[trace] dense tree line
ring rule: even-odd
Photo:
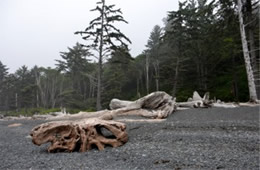
[[[194,89],[202,93],[209,91],[211,96],[226,101],[249,101],[247,79],[239,27],[237,4],[236,0],[221,0],[217,1],[197,0],[188,0],[184,2],[179,2],[179,9],[168,13],[164,20],[166,24],[162,27],[157,25],[153,28],[144,50],[139,56],[131,56],[128,47],[122,40],[131,41],[122,33],[111,24],[115,21],[127,22],[122,18],[120,10],[113,10],[113,6],[106,6],[103,0],[97,4],[104,5],[95,9],[100,12],[100,16],[91,22],[90,26],[85,31],[76,33],[83,35],[86,40],[92,36],[92,45],[83,45],[78,43],[73,47],[69,47],[67,51],[60,53],[62,59],[56,61],[56,68],[35,67],[30,70],[24,65],[14,73],[8,73],[8,67],[0,61],[0,111],[39,108],[58,108],[62,107],[83,110],[91,110],[100,109],[101,105],[106,109],[111,98],[119,98],[127,100],[132,100],[145,95],[150,92],[159,90],[164,91],[176,97],[178,101],[185,100],[191,96]],[[253,71],[258,95],[260,86],[259,65],[259,2],[252,0],[244,0],[243,5],[243,10]],[[95,54],[93,48],[98,52],[97,62],[91,60]],[[99,28],[92,30],[96,24],[105,30],[104,35]],[[102,17],[102,10],[106,9],[107,14]],[[118,45],[114,44],[114,39],[122,43]],[[110,13],[118,13],[121,15],[113,15],[109,18]],[[96,100],[99,94],[100,100]],[[102,39],[106,40],[101,44]]]

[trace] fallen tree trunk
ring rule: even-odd
[[[128,138],[125,124],[119,122],[111,121],[115,116],[122,115],[138,115],[146,117],[160,119],[168,117],[176,108],[175,103],[171,96],[164,92],[154,92],[135,101],[124,101],[116,99],[113,99],[110,104],[111,110],[104,110],[96,112],[86,113],[88,112],[83,112],[73,115],[66,115],[58,116],[54,118],[49,118],[52,120],[64,120],[62,121],[55,121],[39,125],[32,129],[31,133],[33,144],[40,145],[45,143],[52,142],[47,152],[66,151],[71,152],[77,150],[84,152],[96,146],[99,150],[103,150],[106,145],[110,145],[113,147],[117,147],[122,145],[127,142]]]
[[[127,111],[125,112],[119,113],[122,114],[134,114],[144,116],[144,117],[159,118],[159,119],[168,117],[168,116],[174,112],[176,108],[175,104],[175,99],[171,98],[173,97],[164,92],[161,92],[157,91],[159,92],[154,92],[135,101],[127,101],[116,99],[111,100],[110,105],[110,109],[115,109],[119,110],[122,109]]]
[[[89,118],[97,118],[105,120],[110,120],[119,115],[137,115],[150,118],[155,118],[160,119],[168,117],[171,114],[176,110],[176,104],[175,100],[171,96],[164,92],[154,92],[150,94],[139,99],[135,101],[127,101],[116,99],[111,100],[110,105],[110,109],[112,110],[105,110],[94,112],[81,112],[77,114],[69,115],[65,115],[53,117],[49,118],[49,120],[75,120]]]

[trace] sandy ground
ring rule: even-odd
[[[95,149],[88,152],[82,153],[75,152],[71,153],[47,153],[46,149],[48,144],[40,146],[33,145],[29,136],[30,130],[35,126],[46,121],[40,120],[24,120],[0,121],[0,169],[86,169],[117,169],[121,170],[134,169],[230,169],[259,169],[259,149],[260,145],[259,122],[259,106],[255,107],[223,108],[197,109],[193,109],[177,111],[165,120],[147,120],[143,118],[133,116],[127,117],[119,117],[116,119],[126,123],[129,136],[129,141],[124,145],[118,148],[107,147],[104,151],[99,151]]]

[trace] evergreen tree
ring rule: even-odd
[[[128,86],[129,82],[131,81],[131,77],[130,73],[133,71],[132,64],[133,59],[129,53],[128,49],[127,49],[123,47],[112,52],[111,57],[105,65],[104,70],[104,81],[106,85],[105,88],[105,92],[106,92],[103,96],[104,102],[103,102],[107,107],[112,98],[121,98],[128,97],[129,93],[128,92],[132,91],[133,86]]]
[[[28,108],[32,107],[33,95],[33,93],[35,86],[33,77],[30,71],[27,66],[24,65],[18,69],[15,73],[16,81],[16,91],[14,95],[17,109],[20,109],[24,108],[28,109]]]
[[[159,87],[160,69],[160,61],[159,57],[160,53],[160,48],[162,33],[162,29],[159,25],[155,25],[151,33],[146,46],[147,49],[145,51],[147,59],[147,67],[151,67],[150,66],[150,64],[151,64],[154,70],[154,76],[156,87],[156,91],[159,91]],[[149,74],[147,71],[147,76],[149,76]],[[148,72],[148,68],[147,69]],[[147,91],[149,91],[148,89]]]
[[[111,49],[115,49],[119,46],[123,46],[127,48],[125,41],[131,43],[131,41],[117,28],[112,24],[115,22],[122,22],[127,23],[121,15],[122,13],[120,9],[114,9],[114,5],[106,5],[105,0],[97,1],[97,7],[90,11],[95,11],[99,12],[99,16],[91,21],[85,31],[79,31],[74,34],[79,34],[83,36],[83,39],[91,41],[90,44],[85,46],[98,52],[98,64],[97,87],[97,96],[96,107],[98,111],[102,108],[101,103],[102,80],[103,70],[103,63],[106,58],[111,50]],[[117,41],[121,45],[116,44]]]
[[[70,81],[67,81],[67,87],[63,90],[66,90],[62,93],[63,99],[64,97],[63,101],[67,100],[71,100],[71,102],[66,101],[68,102],[70,106],[74,105],[75,107],[77,104],[77,108],[82,108],[82,106],[86,105],[86,101],[87,101],[89,96],[88,93],[93,93],[89,91],[90,87],[92,84],[92,80],[90,80],[91,74],[95,73],[95,65],[88,62],[90,60],[86,59],[91,56],[91,54],[88,50],[78,43],[73,47],[72,48],[68,48],[68,52],[61,52],[61,56],[63,60],[55,60],[58,62],[57,66],[60,71],[64,72],[67,77]]]
[[[163,53],[164,57],[164,61],[162,61],[162,74],[163,74],[162,78],[166,80],[163,86],[171,91],[172,96],[176,97],[178,87],[183,86],[183,83],[181,86],[181,77],[185,75],[183,74],[184,70],[184,62],[192,58],[186,57],[189,49],[187,48],[189,39],[188,38],[188,33],[187,29],[190,28],[185,25],[189,23],[187,19],[189,14],[189,10],[187,8],[187,2],[182,2],[184,3],[179,2],[179,10],[170,12],[168,16],[168,26],[166,26],[167,29],[163,37],[163,41],[164,45],[163,47],[165,52]],[[186,85],[185,88],[189,88]],[[167,77],[169,77],[168,79],[167,81]],[[193,68],[195,67],[190,67]]]
[[[7,97],[6,92],[7,88],[6,90],[7,86],[6,88],[7,83],[6,85],[6,81],[8,74],[8,68],[6,68],[6,67],[0,60],[0,110],[6,110],[7,107],[6,103]]]

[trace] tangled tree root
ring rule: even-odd
[[[95,118],[90,118],[92,119],[87,119],[79,121],[60,121],[45,123],[40,125],[33,128],[31,132],[32,140],[34,144],[39,145],[46,143],[51,142],[51,144],[48,149],[48,152],[66,151],[70,152],[79,150],[80,152],[84,152],[93,148],[93,147],[97,147],[99,150],[103,150],[106,145],[112,146],[113,147],[117,147],[122,145],[128,141],[128,136],[126,132],[126,128],[125,124],[118,122],[112,121],[108,121]]]

